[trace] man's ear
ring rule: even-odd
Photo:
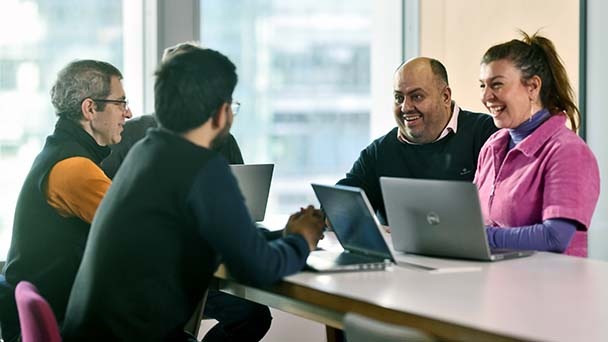
[[[214,129],[223,128],[227,121],[228,110],[230,110],[229,104],[225,102],[218,109],[215,113],[212,118],[212,126]]]
[[[452,103],[452,88],[449,87],[451,86],[446,86],[444,91],[443,92],[444,100],[451,105]]]
[[[451,88],[448,86],[447,85],[444,89],[442,94],[441,94],[443,102],[450,105],[451,105]]]
[[[91,99],[87,98],[81,102],[81,112],[83,116],[83,118],[87,121],[92,121],[96,112],[96,106],[95,102]]]

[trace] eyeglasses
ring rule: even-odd
[[[231,105],[231,109],[234,117],[235,116],[239,113],[239,111],[241,104],[239,101],[233,100],[232,99]]]
[[[95,102],[112,103],[118,105],[124,111],[125,111],[129,110],[128,101],[129,100],[122,100],[102,99],[95,99],[91,98],[91,100]]]

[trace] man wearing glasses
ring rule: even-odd
[[[99,208],[92,226],[88,243],[70,297],[63,329],[63,341],[191,341],[192,337],[184,333],[183,329],[201,301],[219,263],[223,263],[234,277],[254,285],[267,286],[288,275],[302,270],[310,251],[315,249],[323,230],[323,214],[311,206],[294,213],[287,222],[282,238],[269,242],[260,234],[249,215],[236,181],[225,159],[210,148],[216,140],[227,136],[233,119],[232,94],[237,82],[236,67],[228,58],[216,51],[201,48],[175,55],[162,63],[156,73],[155,87],[155,111],[161,127],[149,131],[141,142],[136,144],[123,163]],[[247,335],[238,341],[249,340]]]
[[[221,341],[225,340],[244,341],[260,341],[270,328],[272,317],[269,307],[215,290],[210,288],[204,308],[204,316],[219,321],[216,325],[208,331],[203,341]],[[132,146],[143,138],[148,130],[158,126],[155,114],[149,114],[140,116],[128,121],[125,125],[121,142],[111,147],[112,153],[100,164],[107,176],[113,179]],[[240,149],[234,136],[228,132],[224,137],[215,140],[210,149],[221,154],[229,164],[243,164],[244,162]],[[200,49],[196,43],[186,42],[165,49],[161,60],[165,61],[176,54]],[[232,116],[237,116],[241,104],[233,99],[231,103]],[[270,240],[279,238],[281,234],[264,231],[266,238]]]
[[[63,319],[70,291],[83,254],[90,226],[98,205],[112,182],[98,165],[110,152],[108,145],[120,142],[125,120],[132,116],[122,84],[122,75],[118,69],[108,63],[94,60],[80,60],[69,64],[59,72],[57,80],[51,90],[51,98],[58,117],[53,134],[48,137],[42,150],[35,160],[22,188],[16,207],[11,245],[3,273],[9,286],[14,288],[20,280],[26,280],[34,283],[42,295],[50,304],[59,322]],[[17,337],[19,329],[16,309],[4,300],[3,304],[2,331],[5,342]]]

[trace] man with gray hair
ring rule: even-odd
[[[80,60],[71,63],[59,72],[57,80],[51,90],[51,97],[58,119],[53,134],[48,137],[42,150],[35,160],[21,190],[16,207],[11,245],[3,274],[8,285],[14,288],[22,279],[32,282],[51,306],[59,322],[63,319],[70,291],[82,257],[93,217],[111,182],[98,165],[110,152],[108,145],[119,143],[125,120],[132,116],[125,95],[120,71],[109,63],[92,60]],[[2,308],[2,332],[6,342],[17,337],[19,329],[16,308]]]
[[[193,341],[192,337],[184,333],[184,326],[194,314],[220,262],[239,280],[258,286],[267,286],[302,269],[310,250],[314,250],[322,235],[323,214],[312,206],[294,213],[287,222],[281,238],[269,243],[255,226],[246,208],[237,183],[225,159],[218,152],[211,150],[212,142],[226,138],[233,121],[235,102],[232,95],[237,82],[236,67],[227,57],[214,50],[199,49],[177,54],[162,63],[156,73],[155,87],[155,113],[161,127],[151,130],[128,154],[100,205],[92,225],[88,243],[71,293],[63,328],[63,341]],[[251,340],[249,336],[221,339],[228,341]],[[110,277],[109,273],[120,275],[120,282]]]

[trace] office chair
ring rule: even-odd
[[[22,281],[17,284],[15,291],[15,295],[21,329],[22,342],[61,342],[59,327],[54,314],[49,304],[38,292],[37,288],[32,284],[26,281]]]
[[[204,309],[207,297],[208,290],[206,290],[193,315],[187,323],[184,329],[185,332],[191,335],[195,338],[197,338],[201,327],[201,322],[204,318]]]
[[[345,335],[348,342],[410,342],[431,342],[436,341],[434,338],[418,330],[411,328],[386,323],[353,313],[347,313],[344,317],[343,322]]]

